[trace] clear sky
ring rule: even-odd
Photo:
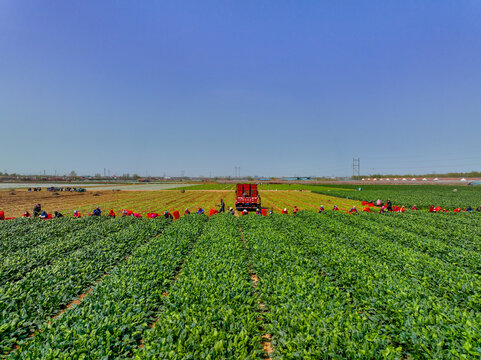
[[[19,172],[102,173],[105,167],[113,174],[131,173],[179,176],[183,170],[186,176],[234,175],[234,166],[241,166],[241,175],[286,176],[350,175],[353,157],[361,157],[361,173],[416,173],[481,170],[481,4],[478,0],[380,1],[223,1],[103,1],[93,0],[71,1],[0,0],[0,171]]]

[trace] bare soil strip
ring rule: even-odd
[[[265,353],[264,359],[268,359],[271,360],[271,356],[270,356],[273,351],[271,340],[271,334],[265,332],[265,325],[262,320],[262,316],[258,316],[258,320],[262,322],[260,328],[263,333],[261,343]],[[249,269],[250,277],[253,283],[253,288],[256,289],[258,284],[259,280],[256,273],[254,272],[252,264],[249,264]],[[265,313],[265,305],[258,300],[258,311],[260,314]],[[241,240],[243,243],[245,249],[247,250],[247,247],[245,241],[244,235],[240,227],[241,236]],[[255,296],[259,297],[258,291],[254,290]]]

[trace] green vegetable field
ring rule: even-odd
[[[330,188],[312,186],[310,189],[314,192],[322,194],[363,201],[375,201],[380,198],[384,203],[389,197],[395,205],[410,207],[414,205],[421,209],[428,209],[431,205],[440,206],[449,210],[460,207],[464,209],[468,206],[475,208],[481,205],[481,187],[477,186],[431,185],[361,185],[362,191],[357,191],[360,185],[330,185]]]
[[[43,221],[17,219],[0,223],[0,358],[13,359],[397,359],[481,359],[481,213],[432,213],[420,212],[381,214],[301,211],[294,216],[275,214],[265,217],[252,214],[238,218],[227,214],[183,216],[180,220],[123,218],[111,219],[105,217]]]

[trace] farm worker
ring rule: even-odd
[[[287,208],[285,208],[280,212],[283,214],[288,214],[288,212]]]
[[[256,211],[256,215],[262,215],[261,209],[257,208]]]
[[[133,213],[133,216],[137,218],[141,218],[142,217],[140,213]]]
[[[228,213],[228,214],[233,215],[235,215],[235,212],[233,208],[231,207],[230,206]]]
[[[469,206],[464,210],[467,211],[473,211],[472,207],[470,206]]]
[[[203,209],[199,207],[198,211],[196,212],[199,214],[204,214],[204,210]]]
[[[351,213],[357,213],[358,212],[355,206],[354,206],[348,211]]]
[[[452,211],[456,213],[457,213],[461,212],[461,208],[456,208]]]
[[[417,206],[415,205],[414,204],[411,208],[411,210],[418,210]]]
[[[63,214],[59,213],[61,212],[55,211],[54,213],[54,217],[57,218],[64,217]]]
[[[169,219],[173,219],[172,213],[171,215],[168,211],[164,211],[164,218]]]
[[[0,211],[0,220],[5,220],[5,216],[4,211]]]
[[[438,206],[434,209],[434,212],[438,212],[442,210],[442,207]]]
[[[363,210],[363,212],[371,212],[373,211],[369,208],[371,207],[365,207]]]
[[[48,215],[46,211],[42,211],[40,215],[40,218],[43,219],[47,219],[48,217]]]
[[[272,215],[273,213],[273,209],[270,209],[269,211],[269,215]]]
[[[101,211],[99,207],[98,207],[94,209],[92,215],[95,216],[101,216]]]
[[[294,206],[293,213],[294,214],[296,214],[299,210],[297,206]]]
[[[26,218],[30,218],[31,216],[29,212],[27,211],[26,210],[22,217]]]
[[[339,211],[338,207],[336,206],[338,205],[334,205],[333,210],[334,211]]]
[[[33,209],[33,216],[34,218],[39,216],[41,212],[41,206],[40,204],[36,204]]]
[[[110,209],[109,216],[110,217],[115,218],[116,216],[114,211],[112,210],[114,209]]]
[[[386,205],[387,210],[392,212],[393,211],[392,204],[390,198],[388,198],[387,201]]]
[[[380,199],[379,198],[376,202],[376,206],[382,206],[382,203]]]
[[[79,210],[74,210],[73,215],[74,218],[81,218],[81,216],[79,212],[77,211]]]
[[[130,210],[127,210],[127,216],[135,216],[134,212]]]
[[[479,205],[476,209],[477,212],[481,212],[481,205]]]
[[[430,213],[434,212],[434,205],[431,205],[429,209],[429,211]]]
[[[244,215],[248,215],[248,210],[246,209],[245,208],[242,212],[243,217]]]
[[[222,198],[220,201],[220,206],[219,213],[221,213],[225,212],[225,204]]]
[[[128,213],[126,209],[123,209],[122,212],[122,217],[124,217],[128,215]]]
[[[385,206],[383,205],[380,210],[380,214],[384,214],[385,212]]]
[[[399,211],[403,213],[405,212],[405,208],[404,205],[402,205]]]
[[[324,205],[321,205],[318,211],[318,213],[321,213],[325,211],[325,210],[323,206]]]
[[[188,215],[192,213],[190,211],[187,207],[184,212],[184,215]]]

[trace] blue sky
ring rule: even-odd
[[[481,3],[474,1],[65,1],[43,1],[1,0],[0,5],[0,140],[1,150],[0,171],[19,172],[95,173],[107,168],[112,174],[133,173],[156,175],[234,175],[234,166],[240,166],[242,175],[309,175],[322,176],[351,174],[352,157],[361,157],[361,173],[421,173],[481,170]]]

